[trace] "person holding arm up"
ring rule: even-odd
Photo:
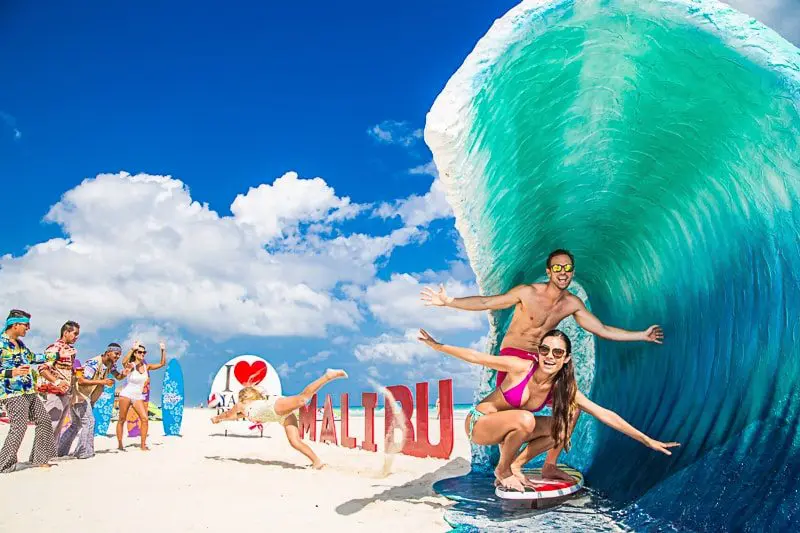
[[[442,285],[437,292],[427,286],[421,291],[421,298],[426,306],[448,307],[468,311],[482,311],[514,308],[512,319],[501,344],[499,355],[519,358],[529,361],[538,361],[538,348],[544,334],[558,327],[559,322],[572,315],[580,327],[597,336],[608,340],[628,342],[638,341],[662,344],[664,335],[661,326],[653,325],[642,331],[630,331],[606,325],[587,309],[582,300],[568,291],[574,275],[574,257],[568,250],[558,249],[550,253],[546,262],[547,283],[522,284],[501,295],[457,298],[448,295]],[[548,453],[543,469],[543,476],[565,479],[569,476],[556,468],[557,458],[561,450],[556,448]],[[498,369],[496,387],[506,384],[507,372]]]
[[[116,430],[119,450],[124,450],[123,441],[123,432],[129,410],[132,406],[140,420],[141,451],[149,451],[146,442],[148,430],[148,408],[145,402],[145,388],[148,384],[150,372],[166,366],[166,348],[164,342],[160,343],[161,359],[158,364],[147,364],[144,359],[147,352],[146,347],[135,340],[123,364],[127,375],[119,394],[119,412]]]
[[[470,441],[479,445],[500,445],[500,458],[495,470],[496,484],[508,490],[536,489],[534,483],[522,473],[522,466],[538,455],[552,449],[570,448],[571,431],[579,410],[588,413],[610,427],[661,453],[671,455],[670,448],[678,446],[676,442],[661,442],[646,435],[632,426],[617,414],[594,403],[579,391],[575,380],[570,338],[559,330],[551,330],[542,335],[539,345],[539,360],[531,361],[515,357],[498,357],[469,349],[441,344],[421,328],[418,339],[435,350],[470,363],[505,372],[509,377],[506,384],[500,385],[470,410],[465,422],[465,429]],[[552,416],[536,416],[546,405],[552,407]],[[526,443],[528,447],[520,454],[521,446]]]

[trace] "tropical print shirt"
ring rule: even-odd
[[[14,397],[36,393],[36,384],[39,377],[36,364],[42,362],[41,358],[34,355],[24,344],[21,339],[17,339],[15,345],[4,332],[0,337],[0,401]],[[31,373],[21,376],[11,376],[11,370],[27,364],[31,364]]]
[[[73,346],[59,339],[45,349],[45,357],[48,365],[55,370],[57,378],[61,379],[70,384],[70,388],[64,393],[60,392],[52,386],[48,384],[43,384],[39,391],[49,393],[60,395],[67,394],[71,394],[72,390],[75,357],[77,352]]]
[[[119,373],[115,364],[108,368],[102,361],[102,355],[101,355],[88,360],[83,366],[83,377],[88,380],[99,380],[106,379],[110,373]],[[77,397],[76,401],[80,403],[88,399],[92,405],[97,401],[102,393],[104,387],[101,385],[77,385]]]

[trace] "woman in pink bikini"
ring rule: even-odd
[[[665,443],[652,439],[632,426],[617,414],[594,403],[577,389],[571,357],[571,341],[561,330],[551,330],[543,336],[539,348],[539,362],[508,356],[494,356],[470,349],[440,344],[421,328],[418,339],[436,350],[471,363],[498,370],[497,388],[470,410],[465,422],[465,428],[471,442],[480,445],[500,445],[500,457],[495,471],[496,483],[508,489],[524,491],[525,487],[536,488],[522,473],[521,467],[536,456],[557,446],[569,449],[571,431],[578,409],[588,413],[610,427],[627,435],[648,447],[671,456],[670,448],[680,445],[675,442]],[[546,406],[552,406],[552,416],[534,416]],[[528,444],[524,452],[518,453],[523,443]],[[512,469],[512,461],[518,467]]]

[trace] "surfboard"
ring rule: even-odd
[[[582,509],[587,505],[586,498],[580,498],[578,492],[583,486],[583,476],[576,470],[561,464],[558,467],[576,478],[575,487],[547,487],[543,482],[541,494],[536,497],[529,493],[522,499],[509,496],[507,491],[498,491],[495,486],[495,477],[492,471],[472,470],[467,475],[439,480],[433,484],[433,491],[456,503],[445,511],[445,519],[452,527],[472,531],[500,530],[509,531],[542,529],[537,525],[540,518],[561,509],[570,510],[579,508],[584,510],[595,518],[596,513],[595,509]],[[541,468],[523,470],[531,478],[540,478]],[[566,490],[565,495],[556,497],[555,493],[560,490]],[[579,528],[576,530],[592,530]],[[527,494],[517,492],[517,495]]]
[[[533,481],[536,486],[535,490],[527,489],[523,492],[513,490],[509,490],[502,487],[496,487],[495,492],[496,496],[505,500],[529,501],[534,500],[545,500],[567,496],[575,493],[583,487],[583,475],[578,471],[564,465],[559,465],[560,469],[572,477],[574,481],[570,482],[558,480],[541,479],[541,468],[525,469],[522,471]]]
[[[113,384],[112,385],[104,387],[103,391],[92,409],[95,420],[94,436],[106,436],[111,421],[114,404],[115,389],[117,385]]]
[[[173,359],[168,363],[164,377],[161,400],[162,414],[162,420],[165,436],[179,436],[181,427],[184,407],[184,383],[182,369],[177,359]]]

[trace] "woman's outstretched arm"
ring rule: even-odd
[[[603,423],[612,428],[640,442],[651,449],[658,451],[667,455],[671,455],[669,448],[680,446],[678,442],[668,442],[666,443],[655,440],[646,435],[631,425],[615,412],[595,404],[579,391],[576,393],[576,401],[580,409],[593,416]]]
[[[420,328],[418,339],[435,350],[444,353],[462,360],[466,362],[509,373],[523,373],[529,370],[532,363],[528,360],[515,357],[500,357],[480,352],[467,348],[453,346],[442,344],[434,339],[424,330]]]

